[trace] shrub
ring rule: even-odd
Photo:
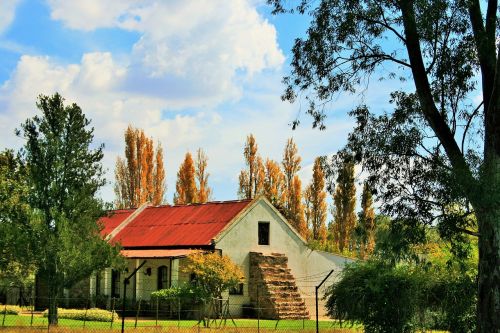
[[[474,277],[451,267],[447,267],[432,265],[424,266],[405,264],[395,266],[376,261],[352,263],[345,268],[339,281],[330,286],[325,295],[327,312],[332,317],[353,322],[360,322],[364,324],[366,332],[411,332],[419,328],[439,328],[461,333],[475,332],[475,310],[476,294]]]
[[[0,304],[0,314],[18,315],[21,311],[21,307],[12,305],[7,305],[7,306]]]
[[[117,314],[106,310],[93,308],[88,310],[82,309],[68,309],[58,308],[58,318],[61,319],[86,320],[88,321],[111,322],[113,316],[113,320],[117,320],[118,317]],[[43,316],[46,317],[48,316],[48,310],[43,311]]]
[[[325,295],[327,311],[331,317],[354,322],[358,321],[364,324],[366,332],[411,332],[411,321],[416,311],[415,296],[416,292],[413,279],[403,267],[398,268],[390,267],[382,263],[372,262],[361,262],[347,266],[342,273],[342,278],[328,289]]]

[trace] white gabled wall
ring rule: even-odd
[[[296,280],[297,286],[308,306],[311,317],[315,315],[314,304],[314,286],[318,283],[333,269],[334,273],[327,283],[333,281],[334,276],[340,272],[345,263],[353,260],[324,252],[310,250],[302,239],[288,226],[265,199],[257,199],[247,211],[224,232],[216,242],[216,248],[221,249],[223,253],[229,256],[234,262],[242,267],[246,278],[243,296],[235,295],[230,295],[230,301],[232,305],[232,313],[240,314],[241,304],[249,303],[248,288],[249,264],[249,252],[262,252],[263,254],[282,253],[288,257],[288,266]],[[270,222],[270,230],[269,245],[258,245],[258,222]],[[320,299],[320,315],[324,315],[323,303]]]

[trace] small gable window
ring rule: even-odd
[[[157,279],[158,277],[157,284],[157,289],[159,290],[168,288],[168,268],[165,266],[160,266],[159,268],[158,266],[158,270]]]
[[[258,245],[269,245],[269,235],[270,223],[268,222],[259,222],[258,225]]]

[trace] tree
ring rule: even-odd
[[[183,162],[180,166],[177,174],[176,191],[174,195],[174,202],[176,205],[183,204],[197,203],[197,192],[196,181],[195,168],[191,153],[187,151],[185,158]]]
[[[246,163],[247,169],[245,170],[241,170],[239,177],[239,186],[238,193],[241,198],[251,199],[263,192],[264,173],[264,166],[261,158],[258,154],[258,146],[252,133],[247,138],[244,149],[245,165]]]
[[[142,129],[136,129],[129,125],[125,132],[125,160],[118,156],[115,168],[115,184],[116,208],[123,208],[138,207],[145,202],[149,202],[155,205],[159,205],[164,202],[165,184],[165,173],[163,165],[163,151],[159,142],[155,152],[152,138],[147,137]]]
[[[165,171],[163,163],[163,150],[161,145],[158,141],[155,157],[155,167],[153,177],[153,190],[152,205],[159,205],[163,203],[165,199],[164,199],[166,187],[165,184]]]
[[[196,251],[188,255],[188,262],[186,266],[183,270],[184,272],[194,274],[195,278],[193,282],[198,289],[201,289],[201,297],[210,302],[211,307],[214,311],[217,319],[222,315],[221,302],[222,292],[231,288],[236,288],[238,284],[243,282],[244,276],[243,272],[240,267],[233,263],[229,256],[217,252],[205,253],[202,251]],[[210,316],[207,321],[203,320],[207,328],[210,323]],[[209,308],[207,315],[209,316],[213,314]]]
[[[286,211],[287,215],[285,215],[291,224],[302,237],[306,239],[308,238],[308,233],[307,224],[304,215],[304,206],[302,202],[302,188],[301,181],[298,175],[295,175],[292,181],[292,187],[291,192],[289,195],[290,204],[290,208]]]
[[[402,217],[412,225],[438,224],[443,239],[456,240],[468,234],[479,238],[478,289],[478,332],[496,332],[500,330],[500,264],[500,171],[500,85],[500,60],[497,49],[498,33],[498,1],[454,1],[450,0],[430,1],[359,1],[321,0],[313,10],[309,1],[301,0],[296,10],[312,14],[311,24],[306,37],[297,39],[293,49],[292,72],[285,80],[287,87],[283,96],[285,100],[293,101],[299,96],[307,95],[315,126],[323,127],[325,104],[341,91],[357,91],[361,82],[368,84],[371,74],[380,73],[387,79],[398,78],[412,82],[415,90],[393,92],[390,98],[396,109],[391,113],[374,115],[367,107],[362,106],[351,112],[358,123],[349,140],[349,147],[371,175],[370,182],[375,183],[385,212]],[[462,216],[445,213],[445,207],[458,202],[466,214]],[[286,11],[281,0],[268,0],[274,7],[275,12]],[[477,218],[477,226],[467,224],[466,217],[474,212]],[[478,92],[481,102],[476,103],[470,98]]]
[[[356,190],[354,182],[354,164],[351,162],[344,162],[340,166],[336,183],[334,198],[334,221],[331,232],[332,231],[335,244],[341,253],[344,249],[353,250],[352,237],[353,231],[356,224],[356,216],[355,212],[356,200]]]
[[[62,295],[63,288],[68,288],[89,275],[94,271],[110,267],[119,250],[101,238],[97,221],[104,213],[103,202],[96,197],[97,192],[105,183],[102,166],[100,162],[103,156],[103,144],[92,150],[93,128],[88,128],[90,122],[77,104],[65,105],[62,97],[57,93],[52,96],[39,95],[37,105],[42,114],[27,120],[17,132],[27,141],[21,153],[23,163],[27,168],[29,191],[28,201],[33,213],[28,226],[26,221],[21,222],[32,234],[35,244],[34,261],[38,270],[37,274],[47,282],[49,301],[49,324],[57,324],[57,313],[58,297]]]
[[[282,164],[285,177],[285,188],[284,215],[299,232],[304,235],[307,231],[301,232],[304,224],[305,226],[304,213],[302,202],[301,182],[299,178],[295,179],[297,173],[301,168],[300,164],[301,162],[301,158],[298,154],[298,150],[296,145],[292,138],[288,139],[284,150]]]
[[[210,199],[212,190],[208,185],[208,180],[209,174],[206,170],[208,158],[204,152],[200,147],[197,152],[196,167],[195,173],[197,184],[197,202],[201,203],[205,203]]]
[[[313,178],[311,183],[307,186],[304,197],[306,205],[305,212],[307,223],[309,225],[312,232],[311,237],[314,240],[318,240],[322,242],[326,241],[327,234],[326,225],[327,207],[326,200],[325,183],[324,174],[322,170],[322,163],[320,158],[316,158],[314,163],[313,172]]]
[[[359,214],[358,224],[357,229],[357,233],[359,237],[360,243],[359,245],[360,257],[364,258],[372,253],[374,249],[375,245],[375,214],[373,206],[372,192],[371,191],[368,184],[365,181],[361,198],[361,208],[362,210]]]
[[[12,150],[6,150],[0,153],[0,242],[2,246],[0,250],[0,283],[24,287],[33,282],[32,279],[35,268],[33,264],[33,247],[32,230],[31,226],[28,222],[31,216],[31,210],[27,200],[29,191],[26,168]]]
[[[285,178],[280,166],[277,162],[270,159],[266,159],[265,166],[264,191],[264,195],[270,200],[272,204],[280,210],[282,210],[284,202],[284,182]]]

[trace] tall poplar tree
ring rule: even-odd
[[[331,227],[336,248],[337,247],[341,253],[345,249],[352,250],[352,237],[356,222],[356,215],[355,211],[356,201],[356,192],[354,174],[354,165],[351,161],[342,163],[338,172],[337,181],[335,185],[334,202],[334,221]]]
[[[301,181],[298,175],[295,175],[292,180],[292,188],[288,198],[290,199],[290,207],[287,211],[288,216],[286,216],[292,225],[299,233],[303,238],[308,239],[308,232],[307,225],[304,214],[304,206],[302,202],[302,188]]]
[[[367,182],[365,182],[363,188],[361,199],[361,211],[359,214],[357,232],[359,239],[359,247],[360,257],[364,258],[372,253],[374,249],[375,245],[375,214],[373,206],[373,202],[372,193]]]
[[[197,185],[197,202],[201,203],[205,203],[210,199],[212,191],[208,184],[208,180],[209,174],[206,169],[207,167],[208,158],[204,151],[200,147],[197,151],[197,156],[195,164],[196,164],[196,168],[195,173]]]
[[[198,202],[197,199],[196,174],[194,162],[191,153],[187,152],[183,161],[180,166],[177,174],[176,191],[174,195],[174,204],[187,204],[194,203]]]
[[[165,177],[166,177],[163,162],[163,150],[161,144],[158,142],[155,154],[155,167],[153,177],[153,192],[152,205],[158,205],[162,204],[165,200],[165,190],[166,192]]]
[[[298,154],[298,150],[296,145],[292,138],[288,139],[284,150],[282,164],[285,178],[284,207],[285,217],[290,220],[291,224],[295,226],[297,230],[302,230],[303,226],[305,223],[304,211],[302,201],[302,190],[298,191],[298,188],[302,189],[300,179],[298,179],[297,173],[301,168],[300,164],[301,162],[301,158]],[[300,200],[300,205],[298,204]]]
[[[313,177],[311,182],[307,187],[304,194],[305,206],[305,212],[306,220],[311,232],[311,239],[320,241],[325,243],[327,235],[326,225],[327,209],[325,185],[325,177],[322,168],[321,160],[318,156],[315,160],[313,168]]]
[[[163,164],[163,152],[159,142],[155,152],[152,138],[148,138],[142,129],[136,129],[129,125],[125,132],[125,160],[118,156],[115,168],[115,204],[117,208],[126,208],[137,207],[146,202],[156,205],[163,203],[165,190],[165,172]]]
[[[46,282],[49,305],[48,319],[50,324],[57,324],[57,315],[58,299],[63,293],[63,288],[69,288],[95,271],[111,266],[119,251],[101,238],[98,220],[104,213],[103,201],[97,198],[97,192],[105,183],[101,161],[103,157],[103,144],[93,150],[93,128],[77,104],[64,105],[64,99],[57,93],[52,96],[39,95],[37,106],[41,114],[25,121],[17,132],[26,140],[22,152],[22,162],[27,169],[29,191],[28,199],[33,215],[29,220],[20,222],[25,228],[29,228],[34,241],[33,261],[37,268],[37,276]]]
[[[280,167],[279,163],[270,159],[266,159],[265,166],[264,193],[265,196],[270,200],[273,205],[281,211],[283,207],[285,194],[284,191],[284,184],[285,180],[284,175]]]
[[[241,171],[239,177],[239,184],[238,195],[242,198],[251,199],[258,195],[263,193],[263,187],[265,175],[264,166],[261,158],[258,153],[258,146],[252,133],[247,137],[244,149],[244,153],[245,163],[247,168]]]

